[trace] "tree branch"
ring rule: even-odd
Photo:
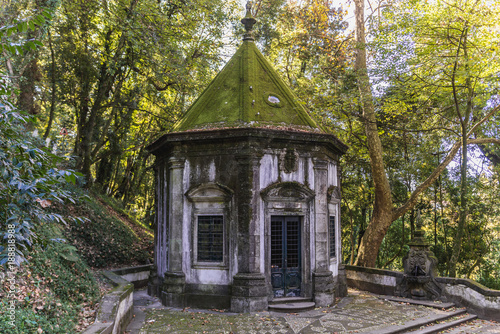
[[[411,195],[408,201],[400,207],[394,210],[393,211],[393,221],[400,217],[409,210],[417,203],[419,195],[429,187],[439,176],[442,172],[449,164],[454,158],[461,146],[462,142],[463,141],[459,140],[453,145],[445,159],[441,163],[421,185],[419,185]],[[483,144],[492,143],[500,145],[500,139],[494,138],[478,138],[468,140],[468,144]]]

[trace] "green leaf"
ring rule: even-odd
[[[45,17],[42,15],[38,15],[34,18],[34,22],[39,25],[43,25],[45,22]]]
[[[46,18],[50,20],[52,17],[52,15],[46,10],[45,9],[42,13]]]
[[[32,41],[28,41],[25,45],[27,47],[31,49],[32,50],[36,50],[36,46]]]
[[[35,29],[35,25],[33,21],[29,21],[28,25],[29,23],[29,28],[34,31]]]

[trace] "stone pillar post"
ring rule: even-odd
[[[325,159],[313,158],[314,165],[315,199],[315,247],[316,251],[315,256],[315,267],[313,273],[313,286],[314,300],[317,306],[322,307],[333,304],[334,300],[334,282],[332,273],[329,269],[328,230],[328,225],[329,221],[328,212],[327,194],[328,188],[328,163]]]
[[[185,305],[184,291],[185,285],[185,275],[182,270],[183,256],[183,243],[182,239],[183,229],[183,210],[184,194],[183,183],[184,159],[173,157],[169,160],[168,209],[168,251],[167,261],[168,259],[167,271],[165,274],[162,289],[162,301],[165,306],[184,307]]]
[[[261,272],[260,263],[260,230],[261,226],[259,219],[259,173],[260,157],[255,155],[245,154],[236,157],[238,168],[238,182],[239,186],[236,190],[237,206],[237,230],[238,272],[233,278],[231,305],[231,312],[253,312],[266,310],[268,306],[267,299],[267,293],[265,277]]]

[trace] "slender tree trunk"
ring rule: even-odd
[[[372,93],[367,71],[364,14],[364,0],[355,0],[356,12],[356,60],[355,67],[361,99],[365,129],[371,165],[372,176],[374,184],[375,195],[375,199],[372,217],[363,237],[360,245],[357,259],[355,264],[365,266],[374,266],[376,261],[378,251],[385,235],[392,222],[392,195],[388,179],[385,170],[382,154],[383,150],[378,132]]]
[[[48,36],[49,46],[51,57],[51,103],[50,107],[49,118],[43,138],[45,139],[49,136],[52,125],[54,118],[55,113],[56,97],[56,75],[55,73],[56,69],[55,54],[52,43],[52,35],[49,29]]]
[[[458,94],[455,79],[455,75],[459,69],[458,61],[461,50],[463,50],[465,60],[468,61],[467,45],[468,27],[466,22],[457,48],[457,53],[452,74],[452,80],[453,94],[457,116],[460,120],[461,126],[462,155],[461,160],[461,184],[460,207],[460,212],[455,239],[453,245],[452,254],[449,263],[449,277],[456,277],[456,268],[460,255],[463,236],[465,231],[468,208],[467,198],[468,193],[467,176],[467,168],[468,158],[467,153],[468,137],[467,130],[470,117],[472,113],[472,100],[474,92],[471,83],[470,77],[466,78],[465,82],[468,93],[468,97],[465,110],[462,115],[458,101]],[[468,65],[466,61],[464,68],[468,73]]]

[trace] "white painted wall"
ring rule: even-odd
[[[190,270],[189,274],[190,280],[187,282],[197,284],[218,284],[222,285],[230,283],[233,277],[229,275],[229,271],[226,269],[222,270],[216,269],[203,268],[203,269],[194,268]]]
[[[396,277],[376,274],[370,274],[362,272],[350,270],[347,270],[346,273],[347,279],[349,279],[367,282],[387,286],[392,287],[396,287]]]
[[[186,282],[190,282],[191,278],[190,276],[192,263],[191,261],[192,245],[191,247],[192,233],[191,229],[192,211],[192,204],[185,198],[183,205],[183,233],[182,231],[183,252],[182,259],[183,257],[182,269],[186,276]],[[190,177],[192,169],[193,169],[188,159],[187,158],[184,165],[183,184],[183,188],[185,192],[191,187],[190,182]],[[195,165],[195,173],[200,173],[200,167]]]
[[[277,182],[279,173],[279,163],[278,165],[279,158],[277,155],[265,154],[260,161],[260,190],[262,190],[274,183]]]

